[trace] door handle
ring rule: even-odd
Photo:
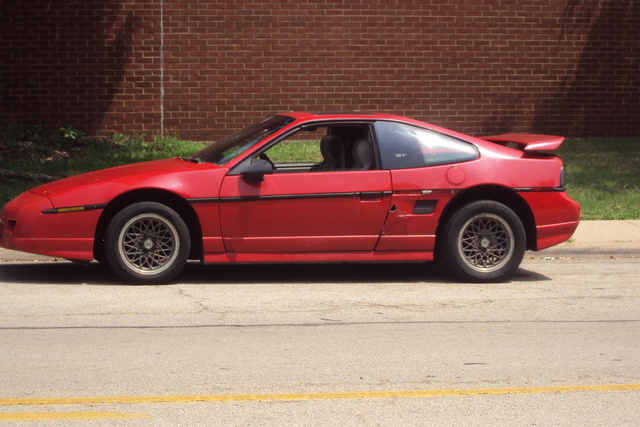
[[[371,192],[360,192],[358,196],[362,199],[380,199],[384,196],[384,192],[380,191],[375,191]]]

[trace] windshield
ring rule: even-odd
[[[294,121],[293,117],[281,116],[276,115],[269,117],[219,141],[212,144],[200,151],[190,157],[201,162],[208,162],[220,165],[224,165],[255,145],[270,135]]]

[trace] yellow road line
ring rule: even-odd
[[[227,402],[234,401],[283,401],[306,400],[337,399],[399,398],[488,395],[562,393],[575,392],[600,391],[599,392],[640,390],[640,384],[606,384],[604,385],[583,385],[538,387],[473,389],[376,391],[344,392],[308,393],[257,394],[201,395],[153,396],[90,397],[46,398],[0,398],[0,406],[24,405],[97,404],[104,404],[159,403]]]
[[[19,413],[0,413],[0,422],[14,422],[37,421],[51,421],[84,420],[101,420],[122,419],[145,418],[151,417],[146,414],[114,412],[40,412],[21,412]]]

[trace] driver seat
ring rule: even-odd
[[[338,136],[327,135],[322,138],[320,144],[320,150],[323,157],[323,160],[320,166],[320,171],[326,171],[345,170],[345,152],[343,142]]]

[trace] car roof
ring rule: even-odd
[[[322,120],[339,119],[365,119],[369,120],[390,119],[394,119],[406,121],[411,119],[403,117],[381,113],[352,111],[354,112],[314,112],[292,111],[291,112],[281,113],[278,115],[282,115],[292,117],[298,120],[313,120],[318,119]]]
[[[313,112],[293,111],[289,112],[277,114],[294,118],[298,122],[303,122],[307,121],[311,122],[318,121],[343,120],[357,120],[368,121],[385,120],[396,121],[421,127],[444,133],[463,139],[468,139],[470,135],[466,135],[443,128],[429,123],[399,115],[375,112]]]

